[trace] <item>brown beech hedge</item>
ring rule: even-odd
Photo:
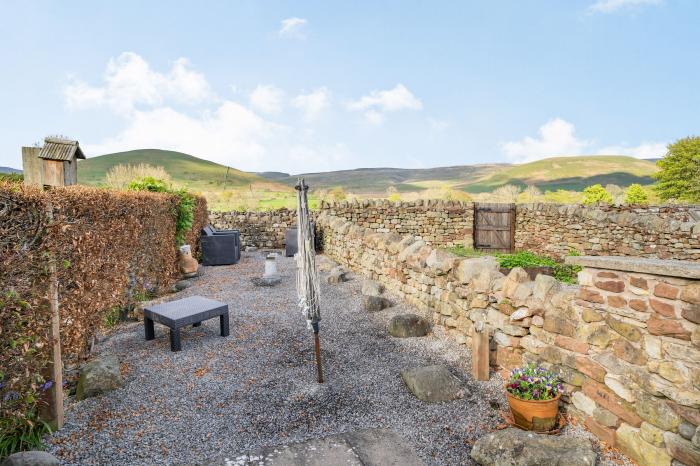
[[[77,186],[45,190],[2,181],[0,188],[0,428],[3,432],[20,427],[23,420],[29,423],[40,407],[42,392],[52,382],[46,379],[50,352],[50,314],[48,296],[49,261],[56,261],[58,277],[62,352],[65,361],[76,361],[85,355],[91,341],[109,313],[128,307],[143,296],[162,294],[177,280],[176,213],[178,197],[170,194],[114,191]],[[208,220],[206,201],[197,196],[192,230],[185,237],[197,253],[199,232]]]

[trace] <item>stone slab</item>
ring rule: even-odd
[[[223,455],[212,458],[200,464],[211,466],[321,466],[335,465],[358,466],[420,466],[424,464],[418,457],[412,447],[394,432],[386,429],[370,429],[361,431],[349,432],[304,442],[283,445],[229,455]]]
[[[642,273],[664,276],[677,277],[688,279],[700,279],[700,263],[677,260],[666,260],[619,256],[569,256],[565,258],[565,263],[585,267]]]

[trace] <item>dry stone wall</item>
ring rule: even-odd
[[[287,229],[296,227],[296,210],[284,209],[257,212],[249,211],[210,212],[209,217],[210,222],[216,229],[240,229],[242,247],[250,246],[272,248],[285,248],[285,234]]]
[[[386,233],[409,234],[416,236],[429,244],[447,247],[462,245],[468,248],[473,248],[473,204],[456,201],[432,200],[420,200],[412,202],[393,202],[386,200],[365,200],[350,202],[346,201],[331,204],[322,203],[321,210],[331,215],[343,218],[356,224],[374,231]]]
[[[700,206],[669,205],[665,206],[596,206],[541,204],[519,204],[516,210],[516,249],[532,251],[557,258],[567,255],[573,249],[584,255],[602,255],[629,256],[700,261]]]
[[[519,204],[516,211],[515,250],[527,250],[561,259],[573,250],[585,255],[612,255],[700,261],[700,206],[595,206],[540,204]],[[461,245],[467,248],[473,248],[474,204],[449,201],[438,201],[392,202],[385,200],[365,200],[330,204],[323,202],[319,210],[377,232],[415,235],[430,245],[445,247]],[[267,212],[210,212],[210,221],[216,228],[236,228],[241,230],[243,244],[249,246],[283,248],[286,229],[296,225],[296,210],[280,209]]]
[[[332,258],[358,272],[377,280],[397,296],[421,309],[460,343],[470,345],[476,322],[485,322],[491,335],[491,363],[505,370],[532,361],[555,370],[564,382],[566,407],[601,439],[621,449],[641,465],[670,465],[673,459],[682,464],[700,464],[700,330],[700,265],[688,262],[619,258],[578,257],[569,259],[583,266],[580,286],[564,286],[551,277],[539,275],[532,281],[524,270],[517,268],[504,275],[492,257],[464,259],[433,247],[415,236],[366,228],[324,211],[318,218],[325,252]]]

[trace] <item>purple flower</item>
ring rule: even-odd
[[[53,385],[54,384],[52,380],[49,380],[40,386],[41,391],[45,392],[46,391],[50,389]]]
[[[14,391],[10,391],[6,393],[3,398],[4,401],[13,400],[17,400],[20,396],[20,394],[18,392]]]

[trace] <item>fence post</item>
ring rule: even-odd
[[[476,322],[472,334],[472,375],[476,380],[485,381],[489,381],[489,358],[490,354],[489,343],[489,331],[488,326],[483,323],[485,322]]]
[[[51,323],[50,336],[52,356],[51,371],[51,378],[53,381],[51,396],[50,414],[51,418],[48,422],[56,429],[60,429],[64,423],[64,410],[63,403],[64,399],[63,384],[63,374],[60,333],[60,315],[57,266],[55,256],[49,257],[49,296],[51,315]],[[49,222],[53,222],[53,204],[49,201],[47,207],[47,217]]]

